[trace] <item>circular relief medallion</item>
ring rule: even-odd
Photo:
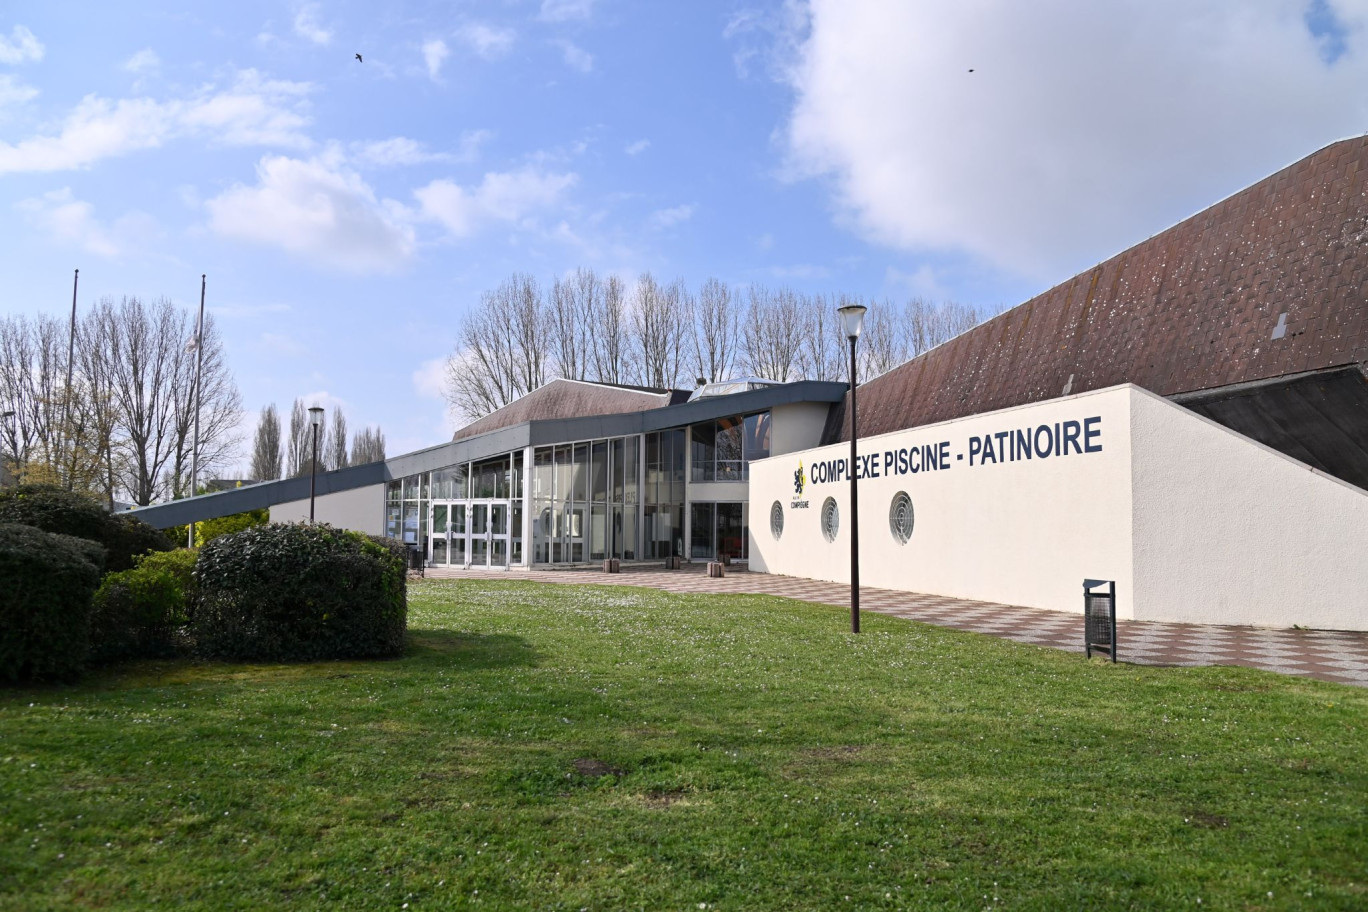
[[[839,528],[839,508],[833,497],[827,497],[821,508],[820,518],[822,532],[827,541],[835,542]]]
[[[772,505],[770,513],[770,526],[772,534],[775,540],[779,540],[782,536],[784,525],[784,512],[781,503],[776,500]]]
[[[893,499],[890,507],[889,520],[890,530],[894,538],[901,544],[906,544],[913,532],[915,519],[913,505],[907,492],[898,492]]]

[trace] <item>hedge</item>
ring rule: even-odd
[[[89,616],[92,596],[100,580],[105,550],[96,543],[77,537],[46,532],[26,524],[0,522],[0,618],[0,681],[71,679],[83,670],[89,648]]]
[[[269,521],[269,509],[263,508],[202,521],[196,524],[195,544],[197,548],[202,547],[210,541],[221,536],[238,532],[255,526],[266,525]],[[183,533],[182,540],[186,537]]]
[[[106,575],[93,597],[91,619],[91,661],[104,662],[135,658],[157,658],[175,655],[182,645],[184,629],[189,622],[197,588],[193,573],[197,552],[181,549],[168,552],[158,552],[139,557],[132,569]]]
[[[401,543],[323,525],[275,524],[251,528],[209,541],[200,552],[196,568],[200,594],[191,629],[199,652],[209,657],[245,660],[290,661],[401,655],[407,624],[405,548]]]
[[[105,568],[113,573],[133,567],[133,558],[149,551],[169,551],[174,546],[165,535],[140,519],[126,514],[112,514],[99,502],[89,496],[50,485],[22,485],[16,488],[0,491],[0,522],[22,523],[53,533],[73,536],[97,542],[106,549]]]

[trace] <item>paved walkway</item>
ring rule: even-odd
[[[1136,664],[1197,666],[1238,665],[1286,674],[1368,687],[1368,633],[1358,632],[1179,624],[1118,620],[1118,659]],[[986,634],[1082,654],[1082,615],[865,587],[861,588],[861,608],[927,623]],[[842,584],[729,569],[726,578],[707,578],[703,565],[686,566],[682,571],[669,571],[652,566],[624,566],[620,574],[606,574],[595,569],[514,571],[505,572],[428,570],[428,578],[512,578],[548,583],[642,586],[677,592],[768,594],[835,606],[849,606],[849,587]]]

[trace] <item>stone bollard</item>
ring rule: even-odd
[[[711,578],[720,578],[725,576],[725,567],[722,562],[708,562],[708,576]]]
[[[678,556],[670,556],[665,558],[664,569],[669,570],[677,570],[681,569],[681,558]]]
[[[620,563],[619,559],[614,558],[612,559],[604,559],[602,569],[605,573],[620,573]]]

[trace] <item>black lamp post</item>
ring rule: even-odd
[[[867,309],[863,304],[849,304],[838,309],[843,330],[850,343],[850,442],[851,446],[850,467],[851,515],[850,521],[851,537],[851,628],[853,633],[860,633],[859,598],[858,494],[857,482],[858,468],[856,445],[857,431],[856,385],[857,381],[856,362],[856,343],[861,332],[863,319]]]
[[[312,431],[311,481],[310,490],[310,524],[315,521],[315,502],[318,437],[320,427],[323,421],[324,408],[316,406],[308,409]]]

